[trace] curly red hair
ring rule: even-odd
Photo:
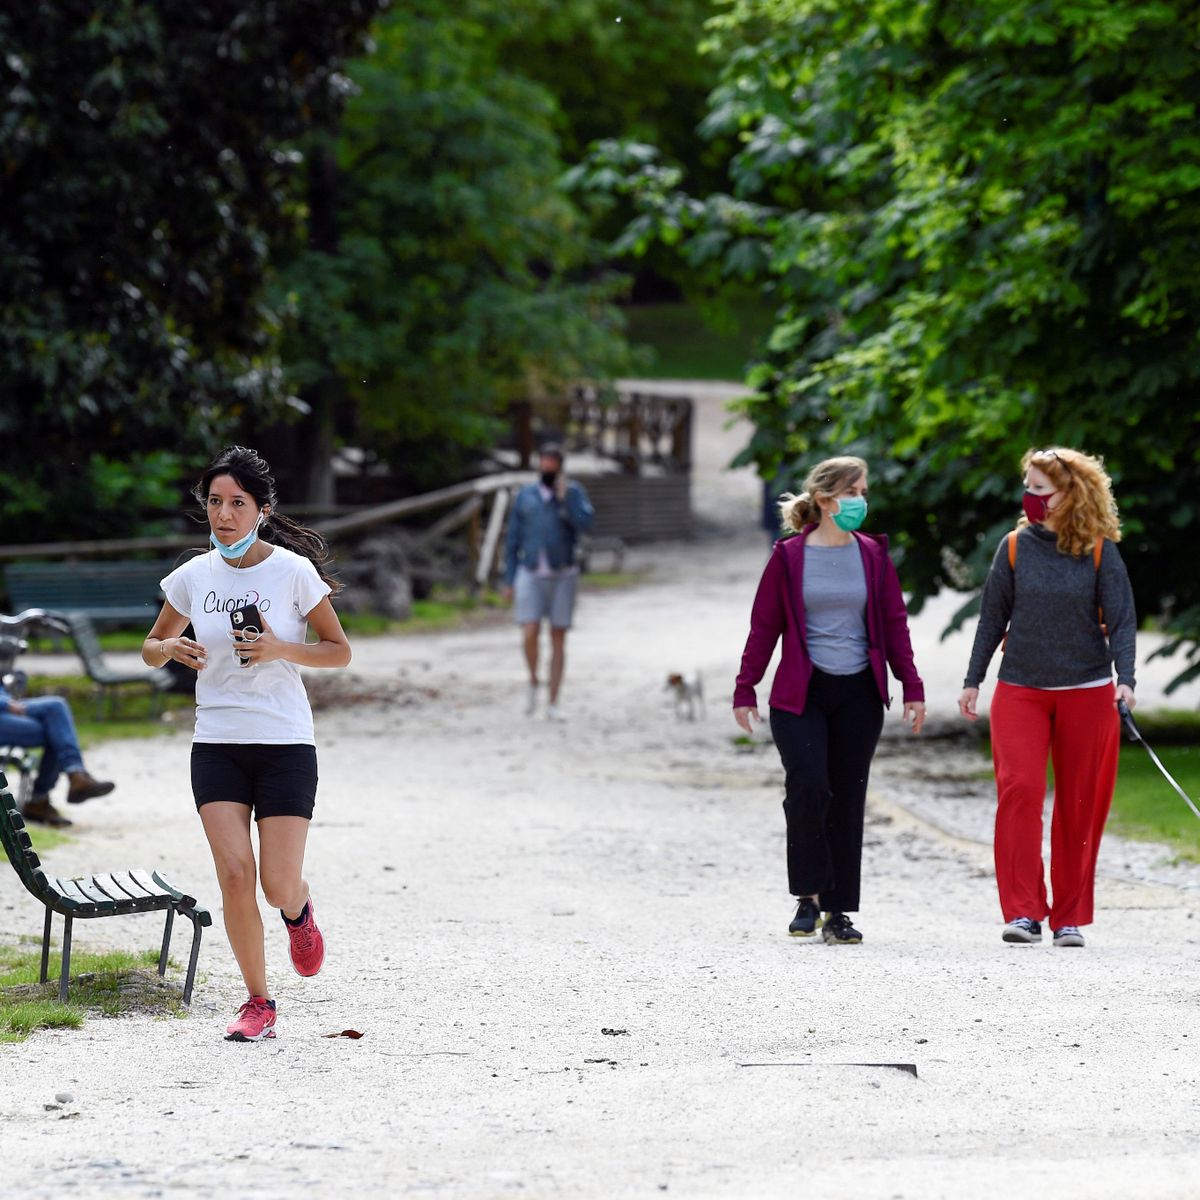
[[[1056,533],[1059,551],[1076,556],[1091,553],[1098,537],[1118,542],[1122,537],[1117,506],[1112,493],[1112,482],[1100,458],[1066,447],[1027,451],[1022,459],[1022,473],[1034,466],[1044,474],[1063,497],[1047,518],[1046,528]],[[1028,524],[1027,518],[1022,516],[1019,525]]]

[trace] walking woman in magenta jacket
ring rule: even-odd
[[[859,910],[863,830],[869,769],[881,730],[884,706],[890,705],[888,666],[903,686],[904,718],[918,734],[925,720],[924,686],[915,668],[902,592],[884,537],[858,533],[867,513],[867,463],[850,456],[825,460],[811,471],[799,496],[785,495],[780,505],[783,528],[796,534],[777,542],[759,585],[733,699],[735,721],[749,734],[760,719],[755,691],[781,637],[783,651],[770,694],[770,725],[784,767],[789,887],[798,904],[788,932],[797,937],[812,937],[820,926],[826,944],[858,944],[863,938],[847,915]]]

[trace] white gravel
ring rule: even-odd
[[[640,588],[584,596],[570,650],[566,726],[522,718],[516,633],[501,623],[460,633],[359,643],[352,673],[366,687],[391,687],[390,703],[348,705],[317,716],[323,778],[308,867],[330,947],[326,970],[305,982],[287,970],[283,931],[268,913],[269,963],[280,1006],[279,1039],[253,1047],[220,1038],[241,989],[219,922],[205,943],[194,1011],[187,1019],[109,1018],[0,1049],[0,1114],[8,1150],[0,1192],[25,1198],[382,1196],[763,1197],[1184,1197],[1196,1195],[1196,896],[1180,888],[1105,877],[1085,952],[1003,946],[987,845],[937,831],[898,758],[880,757],[868,833],[861,948],[789,940],[779,765],[769,745],[737,746],[726,705],[764,544],[750,534],[636,554],[655,574]],[[115,795],[80,810],[78,837],[48,857],[56,871],[159,864],[218,911],[219,896],[188,788],[187,737],[111,743],[93,753],[93,768],[120,781]],[[153,946],[158,923],[137,918],[77,925],[77,946]],[[668,672],[702,670],[709,713],[694,724],[673,721],[663,683]],[[5,939],[40,932],[40,908],[0,871],[0,921]],[[349,1027],[364,1032],[360,1041],[322,1037]],[[944,744],[926,743],[928,763],[943,761]],[[48,1111],[57,1092],[74,1099]]]

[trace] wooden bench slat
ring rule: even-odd
[[[46,883],[52,891],[56,892],[70,905],[78,909],[80,915],[88,915],[98,906],[82,892],[74,880],[62,879],[52,876],[45,876]]]
[[[85,898],[95,904],[98,908],[103,909],[115,906],[115,902],[108,897],[103,891],[96,886],[90,878],[78,877],[71,881]]]
[[[113,885],[121,890],[131,898],[136,900],[159,899],[157,895],[149,892],[135,881],[128,870],[108,873],[102,878],[112,881]]]
[[[197,905],[197,898],[177,888],[158,871],[154,869],[151,873],[153,884],[164,889],[166,893],[174,898],[181,909],[194,909]],[[138,873],[139,879],[142,873]]]
[[[91,883],[116,903],[119,910],[148,911],[169,906],[169,902],[166,898],[150,896],[138,890],[136,895],[121,886],[111,873],[97,873],[91,877]]]
[[[161,886],[152,878],[150,873],[140,869],[130,869],[128,873],[132,881],[148,893],[154,895],[171,896],[171,892]]]
[[[102,875],[98,876],[94,875],[86,881],[93,892],[97,891],[108,900],[117,903],[130,901],[130,897]]]

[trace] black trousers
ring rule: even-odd
[[[792,895],[817,895],[824,911],[856,912],[859,908],[864,814],[870,764],[882,729],[884,709],[870,668],[852,676],[836,676],[814,669],[803,715],[772,707],[770,714],[771,731],[785,770],[785,812],[787,827],[787,867]]]

